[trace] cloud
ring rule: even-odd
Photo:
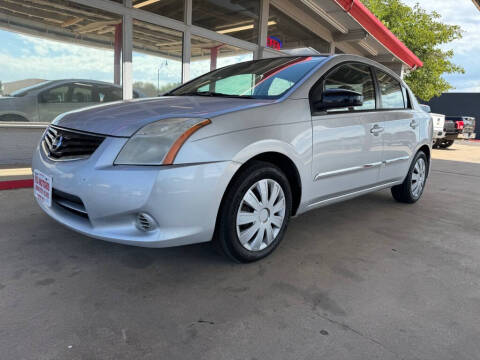
[[[113,81],[113,51],[82,46],[15,34],[15,41],[13,45],[3,49],[0,53],[0,62],[2,66],[0,69],[0,79],[3,81],[11,81],[29,78],[41,78],[51,80],[55,79],[76,78],[93,79],[107,81]],[[0,40],[3,34],[0,30]]]

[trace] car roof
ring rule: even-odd
[[[396,73],[391,69],[380,63],[372,59],[364,57],[359,55],[349,54],[329,54],[325,53],[315,54],[310,54],[306,53],[304,54],[300,53],[300,54],[280,56],[275,57],[270,59],[281,58],[287,58],[310,57],[319,57],[327,59],[321,66],[325,65],[330,60],[336,60],[340,62],[350,62],[348,61],[365,63],[365,64],[376,67],[382,71],[387,73],[395,78],[404,84],[405,84],[402,78]],[[264,59],[259,59],[257,60],[253,60],[251,61],[266,60]]]

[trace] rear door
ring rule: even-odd
[[[396,181],[404,178],[408,171],[410,162],[419,140],[419,129],[420,121],[418,117],[417,111],[412,109],[411,103],[407,89],[396,79],[392,76],[380,70],[375,70],[377,80],[381,112],[383,115],[384,126],[383,141],[383,165],[380,172],[380,181],[384,183],[392,181]]]
[[[352,90],[362,94],[364,99],[362,106],[324,111],[316,111],[312,106],[313,144],[313,157],[312,168],[317,202],[373,186],[378,182],[382,151],[382,135],[383,125],[381,121],[381,115],[376,110],[376,98],[374,82],[370,66],[362,63],[348,63],[337,66],[326,74],[312,89],[310,93],[310,100],[321,99],[321,93],[327,89],[343,89]]]

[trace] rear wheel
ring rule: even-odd
[[[391,190],[392,195],[396,201],[406,203],[414,203],[419,200],[423,192],[425,185],[429,166],[427,157],[423,151],[419,151],[416,155],[411,165],[407,176],[402,184],[392,187]]]
[[[278,245],[285,234],[292,207],[292,198],[290,186],[288,180],[281,170],[270,163],[256,161],[240,171],[234,179],[223,199],[219,214],[215,241],[224,253],[235,261],[242,262],[250,262],[258,260],[270,254]]]

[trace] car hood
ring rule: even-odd
[[[210,118],[227,113],[265,105],[272,104],[276,100],[242,99],[238,98],[191,96],[167,96],[163,97],[116,102],[76,110],[62,114],[54,120],[53,124],[66,128],[112,136],[127,137],[131,136],[142,127],[150,123],[163,119],[179,117]]]

